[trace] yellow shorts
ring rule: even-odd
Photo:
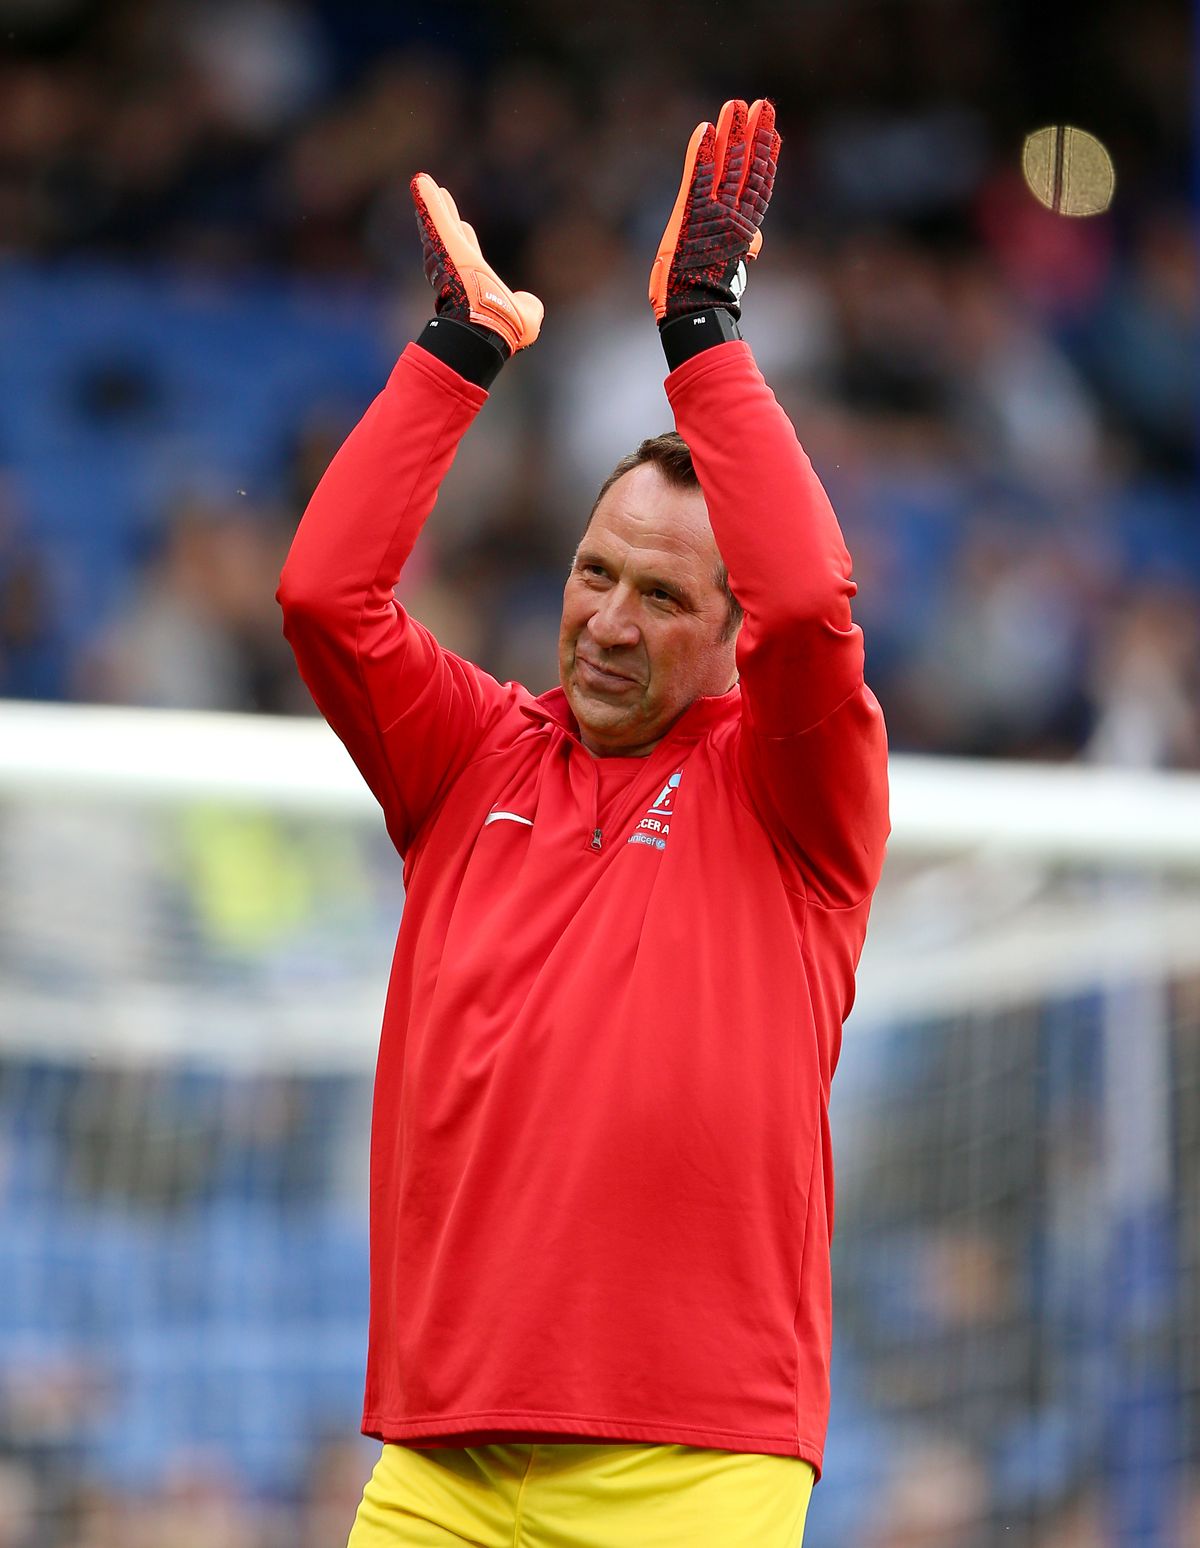
[[[363,1494],[347,1548],[447,1548],[468,1543],[473,1548],[799,1548],[814,1477],[812,1467],[799,1459],[670,1445],[525,1443],[421,1450],[387,1444]]]

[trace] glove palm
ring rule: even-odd
[[[744,284],[744,263],[758,255],[762,242],[760,227],[772,193],[780,145],[773,104],[760,98],[748,110],[745,102],[736,98],[724,104],[716,126],[704,121],[691,136],[678,195],[651,270],[649,296],[659,324],[712,307],[725,307],[736,320],[740,315],[738,271]]]

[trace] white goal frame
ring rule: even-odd
[[[278,810],[368,818],[379,815],[376,803],[333,733],[320,719],[22,702],[0,700],[0,790],[136,801],[210,799],[268,805]],[[892,855],[936,857],[971,853],[1083,863],[1130,864],[1156,871],[1200,873],[1200,774],[1076,765],[1052,765],[893,754],[891,766]]]
[[[1086,985],[1200,971],[1200,774],[895,755],[890,762],[892,829],[885,872],[860,973],[853,1022],[856,1033],[907,1015],[954,1014],[976,1004],[1017,1004],[1035,994],[1068,994]],[[129,808],[212,802],[377,826],[386,844],[379,807],[337,738],[320,719],[0,701],[0,799],[35,799]],[[1039,896],[1039,879],[1056,865],[1102,874],[1108,892],[1073,902]],[[921,915],[938,917],[937,939],[919,933]],[[319,1063],[324,1043],[314,1031],[312,1051]],[[368,1015],[363,1031],[369,1042],[378,1019]]]

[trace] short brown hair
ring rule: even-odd
[[[677,431],[671,430],[643,440],[635,450],[622,457],[604,481],[593,503],[588,519],[589,526],[602,499],[619,479],[639,466],[649,463],[655,466],[668,484],[680,489],[697,489],[701,488],[688,445]],[[728,641],[736,634],[744,616],[744,610],[732,590],[725,562],[719,556],[714,580],[727,601],[727,617],[720,637]]]

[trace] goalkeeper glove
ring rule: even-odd
[[[438,317],[485,330],[504,359],[537,340],[544,314],[543,302],[529,292],[513,291],[501,281],[483,257],[474,229],[460,217],[451,195],[424,172],[413,177],[410,186],[423,248],[425,274],[437,294],[435,309]]]
[[[757,256],[762,243],[760,227],[771,196],[780,144],[773,104],[760,98],[748,110],[745,102],[737,99],[724,103],[716,127],[706,121],[697,126],[689,143],[678,195],[651,270],[649,297],[660,326],[711,308],[723,308],[735,322],[740,315],[740,297],[746,278],[745,262]]]

